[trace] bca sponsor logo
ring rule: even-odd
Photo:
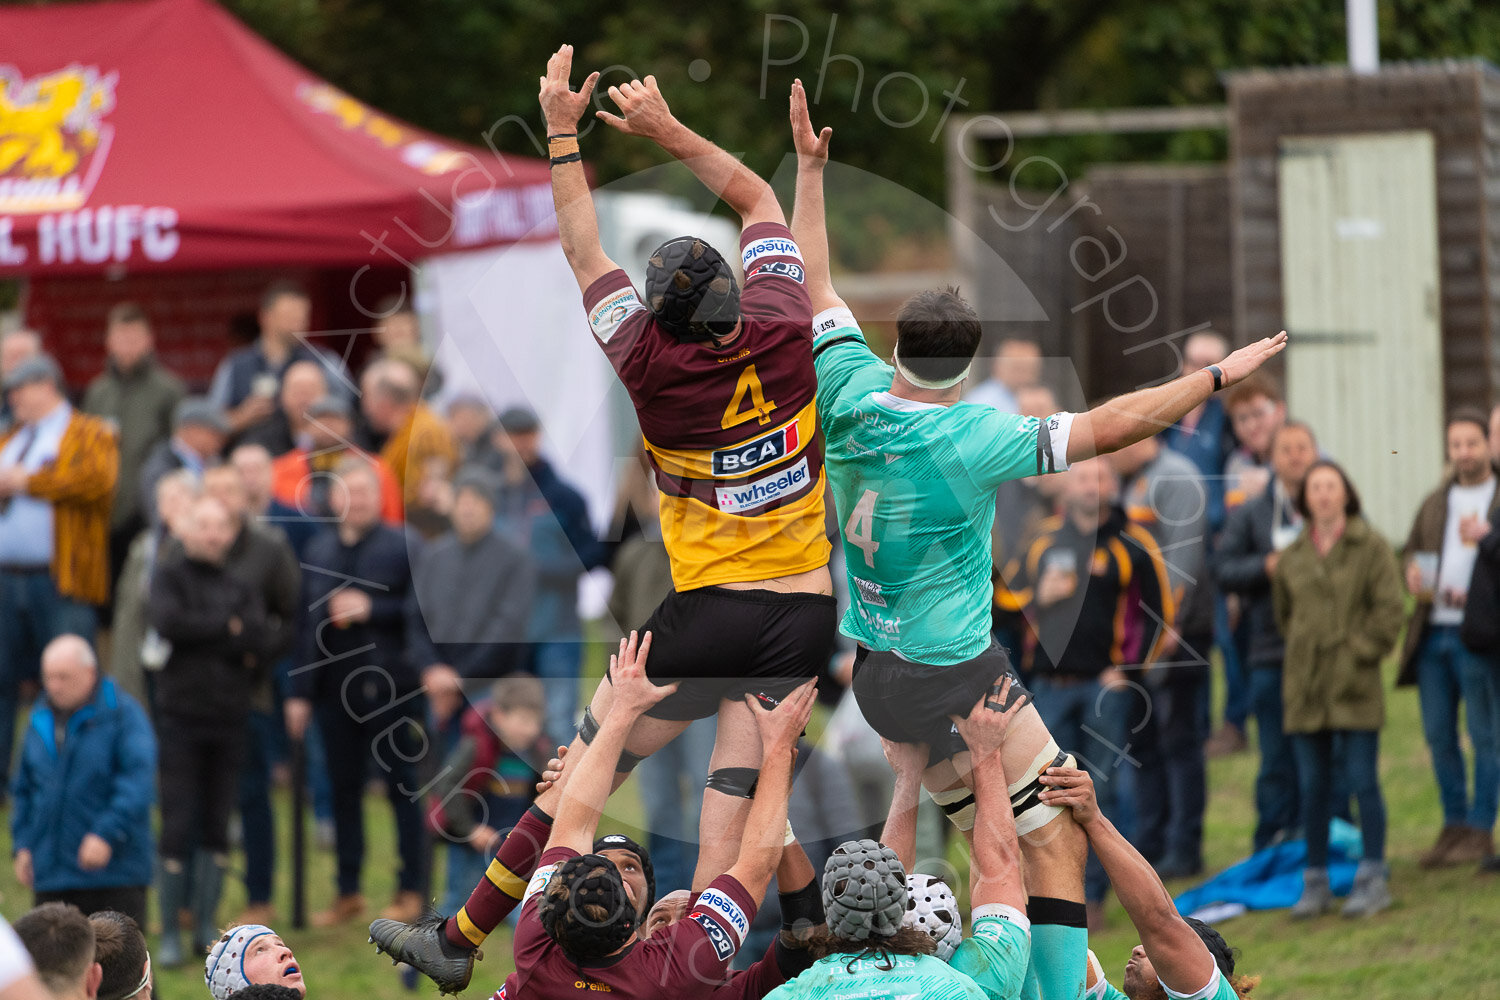
[[[85,204],[97,181],[110,149],[114,129],[102,119],[114,109],[118,72],[102,73],[98,67],[76,65],[26,78],[13,66],[0,66],[0,213],[36,213],[75,209]]]
[[[856,585],[860,598],[864,603],[880,607],[887,607],[887,603],[883,596],[882,585],[855,577],[850,577]]]
[[[802,260],[799,249],[794,241],[782,238],[764,238],[751,243],[743,250],[742,259],[745,270],[749,271],[755,261],[767,255],[791,257],[800,262]]]
[[[738,487],[720,487],[715,489],[715,498],[721,512],[734,514],[762,507],[797,492],[809,484],[810,474],[807,459],[805,458],[795,465],[766,477]]]
[[[717,476],[733,476],[744,475],[795,453],[800,443],[798,426],[795,422],[776,431],[730,448],[716,450],[712,454],[712,473]]]
[[[748,918],[732,899],[720,892],[709,889],[700,896],[699,903],[700,908],[720,914],[741,939],[748,933]]]
[[[804,273],[801,265],[787,261],[770,261],[756,268],[748,275],[747,280],[762,274],[785,276],[799,283],[804,283]]]
[[[734,955],[735,946],[727,932],[712,917],[701,911],[696,910],[689,915],[689,919],[693,920],[703,927],[719,961],[726,961]]]

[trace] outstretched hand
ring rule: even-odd
[[[1081,826],[1086,826],[1100,816],[1095,790],[1091,776],[1085,771],[1074,768],[1048,767],[1037,780],[1044,786],[1039,796],[1043,804],[1071,809],[1075,821]]]
[[[794,749],[806,726],[816,700],[816,679],[811,679],[799,686],[785,696],[777,706],[767,710],[755,695],[745,695],[745,700],[750,707],[762,740],[763,752],[768,757],[773,751],[782,752]]]
[[[540,78],[539,100],[549,134],[574,131],[589,103],[599,76],[598,71],[589,75],[577,92],[571,89],[570,80],[573,46],[565,44],[549,58],[545,75]]]
[[[997,710],[997,702],[991,701],[991,691],[981,695],[966,717],[954,715],[949,716],[967,746],[977,765],[979,761],[995,754],[1002,748],[1009,725],[1029,702],[1027,698],[1010,699],[1012,680],[1008,675],[1002,681],[998,695],[998,705],[1010,705],[1003,711]]]
[[[1265,338],[1237,350],[1217,364],[1223,374],[1223,383],[1221,388],[1227,388],[1247,378],[1273,357],[1285,349],[1288,337],[1287,332],[1283,330],[1273,337]]]
[[[610,715],[617,711],[634,718],[677,690],[677,683],[657,687],[646,676],[645,666],[651,645],[652,633],[647,631],[642,638],[633,630],[628,637],[621,640],[618,653],[611,655],[609,677],[612,684],[614,700],[610,710]]]
[[[805,89],[799,78],[793,83],[790,96],[790,117],[794,143],[800,162],[809,165],[822,165],[828,160],[832,129],[826,126],[816,134],[811,123]]]
[[[596,117],[625,134],[660,139],[675,121],[653,75],[647,75],[643,81],[629,81],[624,84],[610,87],[607,93],[621,111],[621,116],[601,110],[596,111]]]
[[[546,763],[540,779],[536,784],[536,791],[540,794],[546,792],[561,778],[566,766],[567,746],[559,746],[554,757]]]

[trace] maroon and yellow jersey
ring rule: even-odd
[[[812,571],[828,563],[830,548],[825,529],[825,487],[811,347],[811,310],[800,253],[786,226],[762,222],[746,229],[740,242],[746,277],[741,295],[742,331],[729,346],[718,350],[708,343],[682,343],[658,325],[622,269],[599,278],[583,294],[593,333],[632,397],[660,494],[659,515],[677,591]]]

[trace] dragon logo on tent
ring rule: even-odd
[[[75,65],[27,79],[11,66],[0,66],[0,213],[35,213],[76,209],[87,202],[107,156],[114,128],[101,120],[114,108],[118,73],[101,74],[98,68]]]

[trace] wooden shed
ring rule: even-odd
[[[1245,72],[1228,77],[1235,328],[1240,341],[1285,327],[1293,334],[1285,365],[1290,409],[1317,429],[1322,447],[1345,464],[1365,495],[1371,518],[1388,534],[1402,536],[1421,497],[1442,474],[1444,413],[1460,405],[1488,407],[1500,372],[1496,327],[1500,302],[1500,71],[1478,60],[1389,66],[1369,75],[1339,67]]]

